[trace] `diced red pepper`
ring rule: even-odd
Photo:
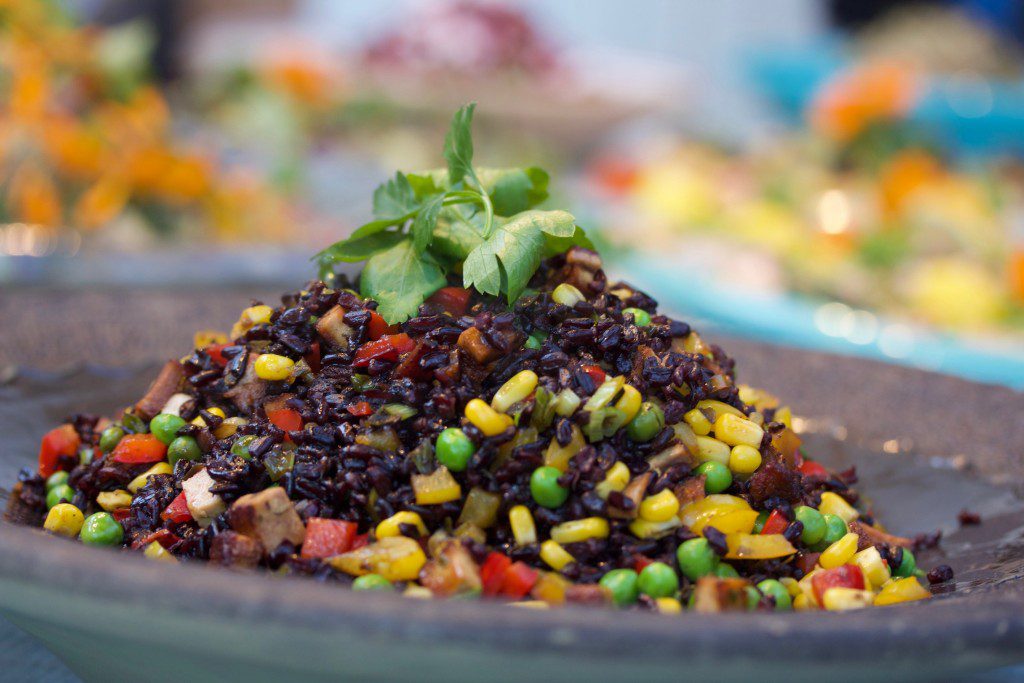
[[[161,528],[145,536],[133,543],[133,548],[141,548],[146,546],[150,543],[155,541],[168,550],[182,539],[167,529]]]
[[[353,367],[365,367],[374,359],[393,361],[397,360],[400,354],[412,350],[415,344],[407,334],[401,333],[392,335],[386,335],[375,341],[365,343],[358,349],[353,360]]]
[[[355,535],[351,544],[349,550],[354,550],[365,546],[369,544],[369,533]]]
[[[69,424],[65,424],[51,430],[44,435],[41,441],[38,463],[39,474],[43,477],[48,477],[58,470],[59,459],[63,456],[75,456],[81,444],[81,440],[73,426]]]
[[[809,552],[800,552],[792,563],[805,575],[811,572],[816,566],[821,553]]]
[[[301,429],[303,424],[301,414],[296,410],[288,408],[266,410],[267,417],[269,421],[280,429],[286,432],[296,431]]]
[[[597,385],[601,385],[605,380],[607,376],[605,372],[598,366],[594,365],[586,365],[582,367],[583,371],[587,373]]]
[[[634,569],[638,574],[646,567],[654,562],[654,561],[646,557],[641,555],[634,556]]]
[[[482,591],[485,596],[495,596],[500,592],[504,584],[506,571],[511,567],[512,563],[511,559],[501,553],[491,552],[486,558],[480,570],[482,583]]]
[[[454,317],[459,317],[463,315],[467,309],[471,293],[468,289],[453,286],[442,288],[429,297],[427,301],[441,306]]]
[[[119,523],[124,522],[130,516],[131,512],[130,508],[126,507],[116,509],[111,512],[111,516]]]
[[[301,557],[308,558],[326,558],[346,552],[350,549],[357,530],[357,524],[349,521],[337,520],[322,518],[310,518],[306,524],[305,538],[302,545]]]
[[[371,415],[373,411],[371,404],[365,401],[361,401],[356,403],[348,405],[346,409],[350,414],[359,417],[363,417]]]
[[[321,353],[319,341],[314,341],[311,345],[308,353],[303,357],[313,372],[319,372],[321,368]]]
[[[165,459],[168,446],[162,442],[154,434],[131,434],[123,437],[118,443],[111,455],[111,459],[116,462],[131,464],[152,463],[159,462]]]
[[[862,590],[866,588],[863,573],[859,566],[847,564],[820,572],[812,577],[811,581],[814,594],[819,604],[823,604],[823,596],[826,590],[835,587],[844,587]]]
[[[830,475],[824,466],[814,461],[804,459],[797,469],[805,476],[824,479]]]
[[[191,513],[188,508],[187,499],[183,490],[164,510],[161,514],[162,519],[176,523],[181,523],[189,521],[193,519]]]
[[[514,599],[521,599],[530,592],[539,577],[539,572],[521,561],[513,562],[506,570],[501,589],[501,595]]]
[[[394,370],[394,375],[398,377],[405,377],[419,379],[427,377],[431,372],[420,367],[419,362],[426,352],[426,345],[421,342],[416,342],[413,350],[403,354],[399,363]]]
[[[371,310],[371,317],[367,327],[367,335],[370,340],[377,340],[386,334],[397,331],[397,326],[389,326],[382,316]]]
[[[763,535],[769,535],[782,534],[789,525],[789,520],[777,509],[773,509],[765,523],[760,533]]]
[[[223,367],[227,364],[228,360],[227,358],[223,356],[223,349],[230,345],[226,343],[221,344],[211,344],[204,349],[205,352],[214,363]]]

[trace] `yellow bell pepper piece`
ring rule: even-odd
[[[726,535],[728,550],[725,559],[759,560],[779,558],[795,554],[796,550],[788,540],[781,534],[773,534],[767,535],[735,533]]]
[[[872,591],[843,587],[834,587],[826,590],[822,597],[825,609],[831,611],[844,611],[863,608],[873,605],[874,595]]]
[[[861,568],[864,577],[869,583],[869,588],[876,588],[880,587],[890,579],[890,571],[875,547],[872,546],[862,551],[856,553],[853,557],[852,562]]]
[[[713,527],[719,531],[726,534],[734,533],[751,534],[759,513],[753,510],[733,510],[710,518],[702,527],[701,532],[708,527]]]
[[[357,576],[374,573],[379,574],[389,581],[410,581],[416,579],[427,560],[425,553],[417,541],[403,536],[394,536],[381,539],[374,543],[328,559],[327,562],[336,569]]]
[[[848,524],[859,517],[859,512],[843,498],[834,492],[825,492],[821,494],[821,502],[818,509],[823,514],[833,514],[843,519]]]
[[[411,481],[417,504],[422,505],[439,504],[461,499],[461,487],[446,467],[442,465],[429,475],[412,475]]]
[[[680,510],[679,515],[681,521],[695,532],[699,533],[712,517],[737,510],[751,510],[750,505],[742,498],[726,494],[711,494],[700,500],[685,506]]]
[[[675,517],[663,522],[653,522],[638,518],[632,521],[629,525],[630,532],[637,537],[642,539],[651,538],[660,538],[683,524],[677,517]]]
[[[583,433],[577,424],[573,424],[571,428],[572,430],[572,436],[570,442],[564,447],[560,446],[557,440],[553,437],[544,455],[544,464],[555,468],[562,472],[567,470],[571,458],[577,454],[586,444]]]
[[[931,593],[920,584],[915,577],[907,577],[894,580],[884,586],[874,599],[874,605],[879,606],[887,605],[932,598]]]
[[[820,566],[825,569],[831,569],[848,563],[853,557],[856,551],[859,536],[852,532],[847,534],[837,541],[833,543],[820,554],[819,561]]]

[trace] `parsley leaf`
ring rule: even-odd
[[[412,239],[406,237],[386,250],[378,252],[368,260],[360,278],[360,289],[364,296],[374,298],[378,303],[378,312],[389,323],[401,322],[416,314],[420,305],[433,293],[447,284],[444,273],[435,259],[429,253],[417,254]]]
[[[411,230],[414,246],[417,253],[423,253],[432,240],[439,213],[443,206],[446,196],[438,193],[423,203],[422,207],[413,222]]]
[[[380,220],[394,220],[406,216],[419,208],[419,202],[411,184],[406,175],[399,171],[394,178],[382,184],[375,190],[373,198],[373,215]]]
[[[457,111],[453,118],[450,128],[446,136],[444,148],[444,156],[447,162],[449,174],[449,181],[451,185],[457,184],[467,176],[475,180],[476,178],[472,165],[474,149],[471,134],[472,119],[475,109],[475,103],[471,103]]]

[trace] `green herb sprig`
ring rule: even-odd
[[[390,323],[402,322],[415,315],[426,298],[449,283],[449,276],[461,271],[463,284],[487,295],[504,296],[510,305],[520,296],[543,259],[575,245],[592,246],[572,215],[562,210],[538,210],[534,208],[548,197],[549,174],[537,167],[502,169],[474,168],[471,129],[475,104],[469,104],[455,113],[443,147],[447,168],[419,173],[399,173],[376,189],[373,199],[374,220],[358,228],[350,237],[326,248],[315,256],[322,277],[329,277],[338,263],[366,261],[360,280],[361,294],[377,300],[379,313]]]

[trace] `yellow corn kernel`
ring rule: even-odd
[[[484,435],[490,437],[501,433],[513,424],[509,416],[497,412],[489,405],[477,397],[468,402],[465,409],[465,416],[469,422],[479,429]]]
[[[774,419],[775,421],[783,423],[788,429],[792,429],[792,411],[787,405],[778,409],[775,414]]]
[[[748,420],[761,427],[763,427],[764,423],[764,416],[760,412],[754,411],[748,416]]]
[[[238,428],[248,423],[247,418],[237,417],[231,417],[224,420],[216,429],[212,430],[214,435],[218,439],[223,439],[231,437],[237,432]]]
[[[743,444],[755,447],[759,446],[764,435],[764,429],[748,419],[728,413],[718,416],[714,424],[714,434],[717,439],[724,442],[730,446],[735,446]]]
[[[265,305],[256,305],[243,310],[238,320],[233,327],[231,333],[231,338],[236,338],[241,336],[247,332],[254,326],[258,324],[268,324],[274,309]]]
[[[96,500],[99,505],[108,512],[129,507],[133,498],[132,494],[125,490],[121,489],[111,492],[103,492],[97,495]]]
[[[564,604],[566,591],[573,584],[559,574],[552,572],[542,572],[534,586],[531,590],[531,596],[546,603],[556,605]]]
[[[540,545],[540,558],[551,567],[557,571],[561,571],[567,565],[575,561],[575,558],[557,542],[553,540],[547,540]]]
[[[59,503],[49,510],[44,522],[44,529],[61,536],[72,538],[78,535],[84,523],[84,515],[77,507],[69,503]]]
[[[819,563],[822,568],[826,569],[830,569],[841,566],[848,563],[853,557],[856,551],[859,536],[851,532],[829,546],[822,552],[819,558]]]
[[[709,399],[705,399],[698,402],[696,408],[701,411],[705,412],[710,411],[712,415],[710,419],[714,423],[722,414],[730,414],[741,418],[745,418],[744,413],[735,407],[718,400]]]
[[[560,283],[552,292],[551,297],[554,302],[566,306],[571,307],[585,299],[585,297],[579,289],[572,285],[567,283]]]
[[[143,554],[148,559],[165,562],[176,563],[177,559],[159,543],[155,541],[148,543]]]
[[[677,614],[682,612],[682,605],[678,599],[670,597],[662,597],[655,600],[657,611],[664,614]]]
[[[715,438],[707,436],[697,436],[698,452],[698,457],[702,462],[712,460],[720,463],[724,465],[728,465],[731,452],[729,445]]]
[[[433,599],[433,593],[430,589],[414,584],[409,584],[402,594],[403,597],[415,599]]]
[[[194,333],[194,348],[198,350],[203,349],[211,345],[218,344],[224,344],[229,341],[226,334],[218,331],[210,330],[201,330]]]
[[[415,526],[422,537],[428,534],[428,530],[419,514],[411,511],[401,511],[380,522],[375,529],[375,535],[377,539],[399,536],[401,535],[400,525],[404,524]]]
[[[608,521],[599,517],[591,517],[582,519],[568,521],[551,528],[551,538],[561,544],[567,544],[585,541],[594,538],[604,538],[608,536],[610,531]]]
[[[460,499],[462,494],[460,486],[446,467],[442,465],[430,474],[426,475],[413,474],[411,478],[412,487],[415,495],[417,505],[427,505],[440,504]]]
[[[172,466],[166,462],[158,462],[142,474],[134,478],[128,485],[128,491],[134,494],[145,485],[149,477],[155,475],[160,475],[171,474],[173,470]]]
[[[907,577],[894,580],[884,586],[874,599],[874,605],[879,606],[888,605],[931,598],[931,593],[920,584],[915,577]]]
[[[219,407],[213,406],[215,407],[208,408],[207,412],[220,418],[225,420],[226,416],[224,410]]]
[[[834,587],[828,589],[823,593],[822,598],[824,609],[831,611],[844,611],[863,608],[873,605],[874,595],[872,591],[843,587]]]
[[[652,522],[639,518],[633,520],[629,525],[630,532],[635,536],[642,539],[655,538],[663,537],[683,524],[678,517],[674,517],[664,522]]]
[[[806,594],[801,593],[793,598],[793,608],[797,611],[805,611],[817,608],[816,604],[811,601]]]
[[[533,370],[523,370],[515,375],[503,384],[496,393],[491,402],[491,408],[500,413],[504,413],[515,404],[527,398],[536,388],[538,384],[538,377]]]
[[[542,610],[549,609],[549,604],[541,600],[530,600],[528,601],[522,601],[505,603],[506,605],[515,607],[531,609],[538,609]]]
[[[276,354],[262,354],[255,360],[255,371],[257,376],[263,380],[276,381],[287,379],[290,375],[295,363],[289,358]]]
[[[683,418],[685,423],[688,424],[697,436],[706,436],[711,432],[712,425],[706,416],[699,410],[695,408],[685,413]]]
[[[544,465],[554,467],[562,472],[567,471],[570,460],[586,445],[584,435],[578,425],[571,424],[572,436],[569,443],[564,447],[560,446],[556,438],[553,437],[544,455]]]
[[[865,579],[869,583],[868,588],[876,588],[880,587],[890,579],[890,571],[875,547],[872,546],[862,551],[856,553],[853,557],[853,563],[860,567]]]
[[[595,488],[597,495],[603,499],[607,499],[608,495],[613,491],[620,492],[625,489],[630,480],[630,472],[627,466],[621,462],[616,461],[608,471],[603,481],[597,484]]]
[[[622,389],[622,396],[615,402],[615,407],[624,414],[626,423],[630,422],[638,413],[640,409],[642,401],[642,397],[639,391],[631,385],[625,384]]]
[[[536,528],[532,514],[526,506],[522,505],[516,505],[510,510],[508,514],[510,526],[517,544],[521,546],[533,544],[537,542]]]
[[[798,586],[803,597],[814,607],[821,607],[818,603],[815,595],[812,581],[815,576],[823,571],[820,567],[817,567],[798,581]]]
[[[328,558],[327,562],[336,569],[357,576],[373,573],[379,574],[389,581],[410,581],[417,578],[427,559],[425,553],[417,540],[399,536],[391,536],[380,539],[376,542],[334,557]]]
[[[641,503],[639,507],[639,514],[642,519],[651,522],[665,522],[675,517],[679,510],[680,505],[678,499],[670,489],[665,489],[657,494],[645,498]]]
[[[737,474],[751,474],[759,468],[762,462],[762,456],[756,447],[745,444],[741,444],[733,447],[730,452],[728,465],[731,471]]]
[[[801,589],[797,580],[791,577],[781,577],[779,580],[786,589],[792,598],[794,598],[801,594]]]
[[[843,519],[848,524],[859,517],[859,512],[843,498],[834,492],[825,492],[821,494],[821,502],[818,509],[823,514],[833,514]]]

